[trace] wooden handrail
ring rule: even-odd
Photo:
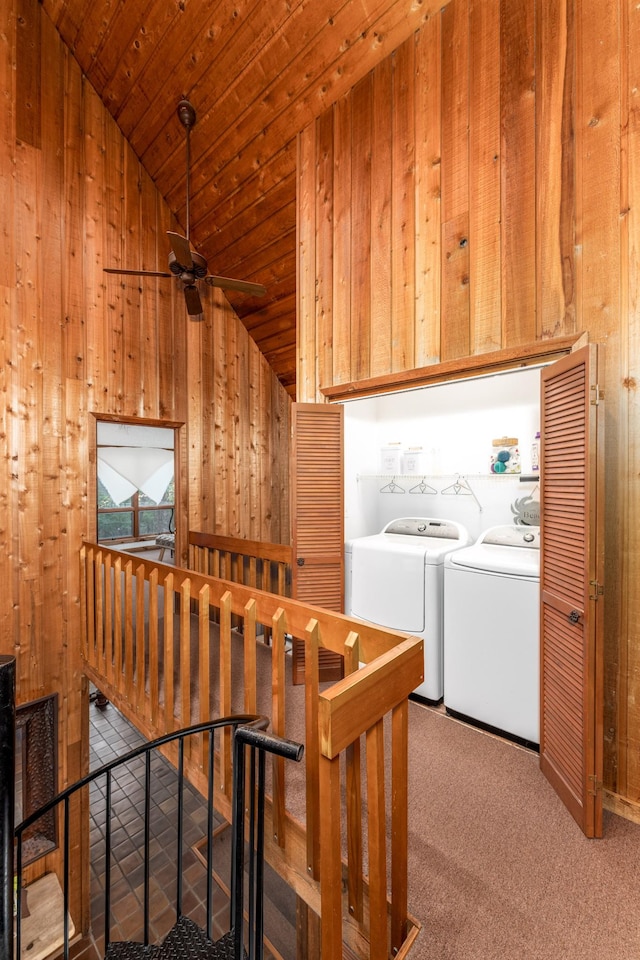
[[[202,573],[265,590],[283,596],[290,596],[291,591],[292,546],[239,538],[222,536],[201,532],[189,531],[189,567]]]
[[[271,629],[271,717],[273,733],[287,737],[292,711],[285,706],[293,688],[285,681],[286,646],[292,637],[305,643],[306,837],[291,804],[283,765],[274,757],[270,811],[272,828],[266,855],[315,911],[322,911],[322,958],[339,960],[344,940],[361,956],[363,942],[370,942],[370,957],[382,956],[380,943],[397,952],[406,944],[409,921],[407,913],[407,696],[423,679],[422,640],[386,630],[252,586],[127,555],[87,542],[82,546],[83,620],[82,648],[87,676],[150,738],[188,724],[209,719],[214,694],[221,713],[231,712],[231,652],[242,657],[243,710],[256,710],[259,624]],[[320,693],[318,686],[318,657],[323,648],[343,655],[348,666],[346,677]],[[216,761],[220,772],[215,802],[222,815],[230,816],[231,748],[223,739]],[[348,859],[342,863],[340,763],[344,754],[350,806],[346,821]],[[186,758],[188,775],[199,787],[207,750],[195,745]],[[215,663],[210,648],[212,611],[218,621],[219,655]],[[364,797],[360,780],[360,738],[365,740],[367,785]],[[383,719],[391,716],[391,757],[385,757]],[[386,883],[386,844],[391,843],[391,879]],[[385,791],[391,792],[391,822],[386,821]],[[393,895],[387,910],[387,887]],[[368,851],[368,864],[363,863],[363,849]],[[343,903],[343,879],[347,895]]]
[[[201,532],[189,531],[188,541],[190,545],[226,552],[235,553],[261,559],[290,564],[292,560],[292,547],[288,545],[217,535]]]

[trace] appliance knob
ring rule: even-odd
[[[527,533],[523,535],[523,540],[528,543],[533,542],[535,539],[535,535],[532,533]]]
[[[417,525],[417,530],[420,532],[424,532],[426,529],[426,524],[422,523]]]

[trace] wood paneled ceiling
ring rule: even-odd
[[[296,134],[350,88],[443,5],[433,0],[149,0],[138,2],[114,0],[41,0],[43,7],[185,230],[185,133],[176,116],[177,101],[188,96],[199,115],[191,136],[191,244],[208,260],[210,273],[261,282],[269,291],[262,300],[228,293],[230,301],[289,393],[295,397],[296,359]]]

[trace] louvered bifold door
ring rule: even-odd
[[[542,371],[541,423],[541,481],[542,549],[541,576],[541,727],[540,766],[587,837],[602,835],[603,679],[602,632],[603,584],[603,394],[598,372],[598,346],[591,344],[547,367]]]
[[[339,405],[295,403],[293,407],[292,424],[292,535],[293,559],[292,592],[295,599],[324,607],[339,612],[343,611],[344,585],[343,406]],[[343,659],[339,654],[320,649],[320,680],[335,680],[343,676]],[[293,683],[304,683],[304,643],[294,639],[293,650]]]

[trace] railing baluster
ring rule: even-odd
[[[369,876],[370,934],[370,960],[387,960],[387,928],[386,845],[384,770],[384,738],[383,721],[380,720],[367,730],[366,739],[367,797]]]
[[[408,855],[408,702],[405,701],[392,710],[392,760],[391,777],[392,789],[391,834],[393,840],[391,854],[391,942],[392,952],[399,950],[407,935],[408,887],[408,879],[406,866]]]
[[[306,839],[308,875],[316,880],[319,876],[319,849],[320,845],[319,826],[319,760],[318,719],[319,689],[319,625],[317,620],[312,619],[307,628],[305,642],[305,722],[306,762],[306,818],[307,832]]]
[[[209,603],[210,590],[209,585],[205,584],[198,593],[198,677],[199,719],[203,722],[209,719],[211,715],[210,664],[210,636]],[[202,768],[206,768],[207,754],[206,737],[202,738]]]
[[[103,614],[106,676],[110,683],[113,683],[113,614],[111,601],[112,591],[111,585],[112,569],[112,558],[110,554],[104,556],[104,570],[103,581],[104,585],[103,602],[104,613]]]
[[[340,820],[340,756],[331,759],[321,754],[320,761],[320,838],[321,933],[323,958],[342,958],[342,894]]]
[[[158,646],[159,642],[158,619],[158,568],[152,570],[149,576],[149,646],[148,677],[149,693],[145,700],[144,717],[149,722],[153,722],[159,699],[159,669]]]
[[[87,578],[87,548],[83,545],[80,551],[80,573],[79,584],[81,601],[80,606],[81,632],[81,644],[82,654],[85,660],[89,663],[89,630],[87,605],[88,601]]]
[[[252,599],[245,606],[243,633],[244,645],[244,708],[246,712],[251,713],[255,712],[257,699],[257,655],[256,644],[257,640],[256,633],[256,602]]]
[[[164,668],[163,672],[164,684],[164,714],[165,728],[169,731],[175,730],[174,705],[175,690],[174,685],[174,621],[173,617],[174,595],[174,573],[169,573],[164,580]]]
[[[105,795],[105,908],[105,953],[107,949],[110,941],[111,911],[110,900],[111,888],[111,812],[112,790],[112,773],[109,769],[106,774]]]
[[[135,640],[135,704],[138,715],[143,715],[144,703],[145,685],[146,641],[145,632],[145,569],[141,563],[136,570],[136,617]],[[138,599],[142,597],[142,602]]]
[[[95,596],[95,575],[94,552],[94,548],[89,548],[86,554],[86,563],[85,567],[86,577],[86,601],[87,637],[88,659],[93,666],[97,666],[97,654]]]
[[[150,835],[150,797],[151,751],[147,750],[145,754],[145,796],[144,819],[144,899],[143,903],[144,915],[144,945],[149,945],[150,901],[150,868],[149,857]]]
[[[187,577],[181,585],[180,596],[180,660],[179,664],[180,702],[180,726],[185,727],[191,724],[191,612],[190,608],[191,600],[191,582]],[[188,751],[190,745],[186,745]]]
[[[208,760],[207,799],[208,803],[207,814],[207,849],[206,868],[207,872],[206,889],[207,936],[212,939],[213,882],[213,835],[214,813],[214,775],[215,771],[214,758],[214,734],[213,729],[208,735]]]
[[[256,811],[256,763],[255,748],[251,746],[246,752],[246,766],[249,772],[249,812],[248,817],[249,829],[248,844],[249,866],[248,889],[248,955],[250,960],[255,956],[256,944],[256,913],[258,894],[258,879],[256,873],[257,860]]]
[[[102,562],[103,558],[102,552],[99,549],[96,554],[96,561],[94,571],[94,578],[95,628],[97,652],[97,656],[96,663],[101,673],[105,676],[105,650],[104,619],[103,615],[104,611],[104,574]]]
[[[182,874],[183,852],[183,834],[184,824],[183,820],[184,804],[184,737],[180,737],[178,743],[178,795],[177,818],[177,873],[176,896],[176,911],[178,919],[182,914],[182,907],[183,887]]]
[[[220,601],[219,657],[220,713],[224,716],[231,713],[231,593],[226,590]],[[232,769],[231,736],[230,730],[225,730],[221,738],[221,755],[220,762],[221,780],[220,787],[227,797],[231,798],[231,773]]]
[[[245,812],[245,750],[243,742],[236,738],[234,742],[234,762],[235,774],[234,781],[233,814],[235,826],[232,837],[231,864],[231,877],[230,926],[234,934],[234,957],[243,958],[243,937],[244,917],[243,904],[244,882],[244,834]]]
[[[134,661],[133,642],[133,626],[134,622],[133,611],[133,577],[132,573],[133,567],[132,561],[128,560],[124,566],[125,589],[124,593],[125,599],[124,622],[125,648],[124,654],[125,676],[125,693],[128,704],[133,706]]]
[[[278,736],[285,737],[285,643],[286,617],[283,609],[279,608],[273,616],[272,625],[272,730]],[[284,762],[282,757],[274,755],[272,759],[272,782],[273,804],[272,810],[274,839],[281,848],[285,846],[285,818],[286,814]]]
[[[122,683],[123,661],[123,638],[122,609],[122,558],[118,556],[115,561],[114,566],[113,610],[114,622],[114,643],[115,647],[114,662],[115,681],[119,689]]]
[[[255,943],[255,960],[262,960],[264,943],[264,906],[263,901],[264,879],[264,848],[265,826],[265,767],[266,759],[264,750],[258,750],[257,825],[256,874],[256,910],[254,931]],[[255,797],[255,786],[252,784],[252,797]],[[252,772],[256,766],[252,761]]]
[[[359,737],[346,748],[346,785],[347,845],[349,870],[348,875],[348,902],[350,915],[359,922],[363,920],[362,829],[361,750]],[[359,635],[351,631],[345,644],[345,676],[354,673],[359,669]]]

